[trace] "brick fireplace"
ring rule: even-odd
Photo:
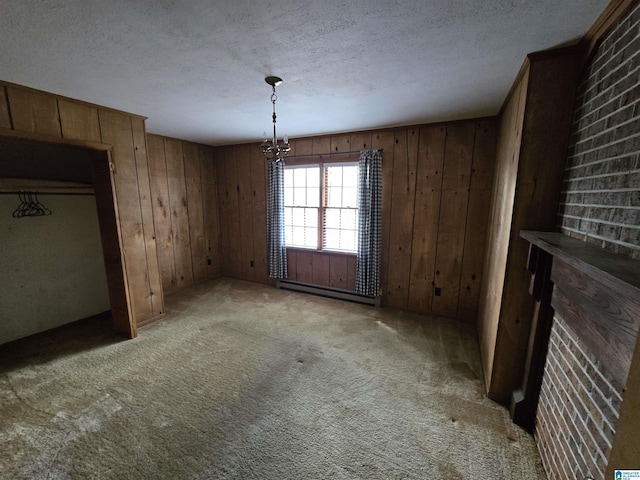
[[[556,315],[553,320],[535,428],[537,445],[549,478],[580,478],[580,474],[589,474],[594,478],[605,478],[605,470],[612,446],[622,401],[623,389],[585,344],[581,340],[579,334],[561,318]]]
[[[625,427],[620,420],[627,396],[631,367],[640,363],[640,353],[636,353],[640,326],[640,262],[559,233],[522,231],[521,236],[531,243],[528,268],[532,275],[530,292],[536,300],[525,380],[512,405],[513,421],[533,429],[544,467],[549,479],[602,479],[606,478],[619,427]]]

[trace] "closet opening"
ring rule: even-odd
[[[128,338],[136,336],[135,326],[131,325],[116,216],[109,146],[68,141],[55,142],[0,135],[0,257],[0,345],[88,318],[101,319],[107,314],[111,316],[113,329]]]

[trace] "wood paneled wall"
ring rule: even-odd
[[[104,248],[115,250],[107,255],[106,262],[117,262],[117,265],[107,265],[107,269],[121,269],[119,284],[113,283],[115,276],[110,276],[109,285],[112,306],[122,306],[114,312],[114,321],[119,332],[132,337],[137,335],[137,326],[158,317],[165,310],[158,266],[147,160],[144,118],[0,81],[0,134],[53,143],[63,143],[81,146],[103,152],[98,178],[106,180],[107,196],[113,196],[113,201],[107,208],[115,208],[115,218],[105,223],[117,227],[117,235],[108,236],[109,245]],[[102,191],[102,186],[96,185],[96,194]],[[125,300],[121,298],[124,283]],[[100,207],[101,199],[97,198]]]
[[[312,157],[340,159],[347,153],[372,148],[383,148],[383,189],[382,280],[383,304],[471,320],[475,320],[482,274],[486,232],[492,185],[497,122],[492,117],[465,121],[298,139],[293,140],[288,165]],[[269,282],[266,265],[265,162],[257,144],[215,148],[221,228],[222,271],[225,275],[262,282]],[[289,279],[353,290],[355,284],[355,256],[291,249],[288,254]]]
[[[489,247],[486,258],[478,327],[487,391],[490,398],[503,403],[509,402],[513,389],[520,388],[533,310],[533,302],[528,292],[530,278],[526,269],[529,244],[519,237],[520,230],[552,231],[555,225],[564,161],[566,154],[574,100],[583,51],[580,47],[568,47],[529,55],[501,111],[497,158],[497,166],[489,230]]]
[[[487,379],[492,378],[494,357],[507,260],[509,241],[511,234],[511,223],[518,167],[517,161],[522,133],[523,122],[527,93],[529,66],[527,62],[524,70],[503,107],[500,119],[493,198],[488,228],[488,241],[483,276],[482,291],[479,307],[478,330],[486,384],[490,383]]]
[[[151,197],[155,222],[158,256],[163,289],[167,293],[209,278],[215,278],[220,275],[219,225],[218,215],[216,171],[214,167],[212,147],[196,144],[189,142],[151,134],[147,135],[150,177],[151,181]]]
[[[354,292],[356,284],[355,278],[356,270],[356,255],[341,253],[312,251],[301,249],[287,249],[287,257],[288,279],[304,283],[341,289]]]
[[[221,269],[223,274],[234,277],[262,283],[272,283],[268,276],[266,252],[266,165],[259,146],[251,144],[215,148],[214,154],[218,184],[218,200],[220,220],[220,235]]]

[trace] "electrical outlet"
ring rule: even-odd
[[[250,266],[253,267],[254,267],[254,260],[250,260]]]
[[[441,289],[440,287],[436,287],[434,291],[435,296],[441,296]]]
[[[212,260],[208,258],[207,260],[207,264],[209,267],[212,263]]]

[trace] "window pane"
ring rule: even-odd
[[[307,189],[307,201],[306,205],[312,207],[319,207],[319,200],[320,188],[318,187],[312,187]]]
[[[319,200],[320,170],[319,166],[311,166],[309,167],[289,167],[285,168],[285,205],[296,206],[319,206]]]
[[[340,231],[336,229],[325,229],[324,246],[329,249],[340,249]]]
[[[285,207],[285,241],[288,246],[308,247],[317,248],[318,220],[318,208],[312,208]]]
[[[342,220],[341,227],[344,228],[356,230],[356,216],[357,210],[345,209],[342,212]]]
[[[293,205],[296,206],[305,206],[306,204],[306,188],[302,187],[294,187],[294,198]]]
[[[305,241],[304,245],[308,247],[318,248],[317,247],[317,228],[305,228]]]
[[[343,190],[342,202],[340,206],[350,208],[357,208],[357,187],[344,187]]]
[[[318,226],[318,213],[317,209],[311,208],[306,208],[305,211],[305,225],[309,227],[312,227],[317,228]]]
[[[296,187],[306,187],[306,177],[307,175],[306,168],[294,168],[292,169],[294,177],[293,178],[293,182]]]
[[[304,227],[303,227],[296,226],[292,227],[292,240],[291,244],[294,245],[300,246],[304,246],[304,237],[305,231]]]
[[[349,187],[357,187],[358,183],[358,165],[348,166],[343,167],[343,185]]]
[[[293,205],[293,197],[294,191],[293,193],[293,188],[287,188],[285,187],[284,191],[285,205]]]
[[[327,208],[325,211],[325,228],[330,229],[339,229],[341,224],[340,213],[340,209]]]
[[[342,230],[341,234],[340,249],[345,250],[356,250],[356,240],[355,231],[351,230]]]
[[[294,208],[293,211],[292,225],[297,226],[305,226],[304,216],[305,210],[306,209],[300,208]]]
[[[293,186],[293,170],[291,169],[285,169],[284,174],[284,187],[287,188],[292,188]]]
[[[306,179],[308,187],[320,187],[320,180],[319,167],[308,167],[310,168],[305,168],[307,175]]]
[[[292,227],[285,225],[285,244],[287,245],[291,245],[292,243]]]
[[[327,181],[329,186],[342,186],[342,167],[338,166],[328,166],[327,169]]]
[[[327,192],[327,207],[341,207],[342,205],[341,187],[328,187]]]

